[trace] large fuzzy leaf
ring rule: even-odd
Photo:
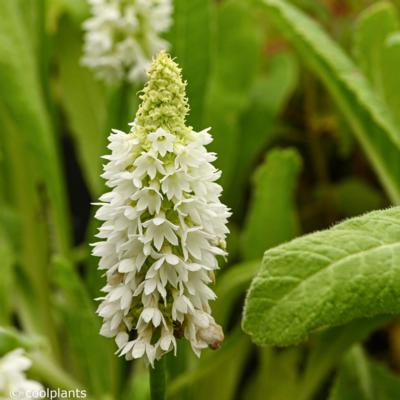
[[[387,210],[374,212],[342,222],[330,229],[305,236],[265,252],[262,268],[253,281],[248,294],[244,313],[243,328],[256,343],[285,346],[298,343],[306,338],[309,333],[319,328],[339,325],[357,318],[400,312],[400,303],[398,299],[400,295],[400,206]]]
[[[283,34],[287,36],[290,41],[313,71],[317,74],[330,92],[364,149],[381,182],[394,203],[400,203],[400,134],[397,128],[393,123],[389,112],[373,91],[369,83],[350,59],[317,24],[294,6],[282,0],[261,0],[269,13],[273,17]]]

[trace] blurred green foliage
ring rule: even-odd
[[[174,0],[173,26],[167,36],[172,54],[182,67],[191,107],[189,122],[197,130],[211,126],[214,141],[209,147],[218,154],[217,166],[223,171],[224,200],[233,210],[228,248],[230,256],[219,272],[215,289],[219,299],[213,304],[213,314],[225,329],[226,341],[218,352],[207,351],[198,361],[181,342],[177,358],[168,357],[168,398],[179,400],[217,400],[398,399],[400,395],[400,335],[388,312],[398,313],[399,253],[380,252],[381,259],[350,260],[336,288],[331,285],[331,270],[325,268],[330,249],[339,259],[346,247],[363,235],[367,247],[373,242],[398,242],[398,209],[346,222],[350,235],[336,235],[337,228],[301,239],[310,252],[291,257],[298,240],[269,250],[304,233],[328,228],[336,221],[400,202],[400,60],[399,1]],[[101,157],[106,151],[106,139],[111,127],[126,130],[137,109],[139,85],[123,84],[107,88],[79,63],[82,52],[82,22],[88,17],[88,8],[85,0],[0,0],[0,250],[0,355],[16,347],[26,347],[34,362],[31,375],[51,387],[88,389],[91,400],[149,399],[148,373],[141,361],[128,363],[114,355],[114,342],[99,336],[100,321],[94,313],[102,279],[89,249],[96,227],[91,204],[103,190]],[[266,347],[257,347],[240,328],[245,292],[260,267],[265,250],[277,262],[273,268],[264,263],[261,274],[253,283],[258,296],[249,300],[244,325]],[[309,276],[304,292],[290,290],[292,283]],[[293,344],[303,340],[301,344],[283,349],[271,345]],[[364,297],[350,304],[354,292]],[[390,276],[380,268],[393,266]],[[316,248],[320,237],[325,250]]]

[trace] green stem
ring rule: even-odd
[[[154,368],[150,368],[150,382],[151,400],[165,400],[166,385],[165,368],[165,363],[164,359],[158,360],[160,361],[155,361]]]

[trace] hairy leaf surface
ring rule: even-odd
[[[302,237],[265,252],[262,268],[253,281],[248,294],[244,313],[243,328],[257,344],[270,344],[283,346],[295,344],[305,339],[310,332],[320,328],[343,324],[354,319],[382,314],[400,313],[400,211],[400,207],[373,212],[341,223],[328,230],[318,232]]]

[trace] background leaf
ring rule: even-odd
[[[183,76],[187,83],[187,92],[191,109],[188,121],[198,130],[204,129],[203,122],[203,116],[205,101],[205,94],[208,86],[208,82],[211,66],[212,45],[214,36],[215,12],[215,6],[211,0],[194,0],[190,1],[182,0],[174,0],[174,6],[173,25],[172,30],[169,36],[172,44],[172,51],[183,71]]]
[[[40,170],[41,178],[45,183],[49,193],[54,214],[58,246],[63,253],[68,252],[69,242],[69,226],[67,222],[67,210],[63,179],[58,156],[58,150],[55,143],[50,121],[46,111],[41,89],[38,70],[35,61],[35,57],[22,20],[18,3],[12,0],[3,0],[0,5],[0,15],[2,15],[3,22],[0,27],[0,52],[1,56],[0,67],[0,91],[8,96],[2,96],[1,102],[16,128],[18,133],[23,139],[23,146],[34,154],[35,161]]]
[[[392,372],[382,365],[375,361],[369,361],[364,352],[360,346],[354,346],[345,358],[330,395],[329,400],[396,400],[400,392],[400,379]]]
[[[364,72],[366,76],[378,91],[383,95],[385,91],[383,81],[385,79],[383,65],[384,60],[383,55],[386,38],[392,33],[397,30],[399,26],[397,13],[393,4],[387,1],[378,1],[362,12],[357,21],[356,29],[354,31],[354,50],[358,64]]]
[[[259,65],[261,53],[261,28],[255,24],[255,17],[249,4],[236,0],[228,0],[219,5],[217,16],[218,31],[216,41],[216,52],[212,75],[206,102],[205,117],[205,126],[212,126],[214,141],[210,148],[218,154],[217,166],[223,171],[221,182],[228,194],[229,199],[229,186],[234,178],[234,164],[240,156],[240,138],[239,119],[241,114],[248,106],[248,96],[252,87]]]
[[[284,109],[298,82],[298,62],[290,51],[282,51],[269,57],[266,69],[255,79],[250,94],[250,101],[240,120],[240,163],[235,163],[235,183],[234,187],[235,193],[231,201],[236,216],[242,216],[244,208],[244,191],[248,183],[248,179],[264,150],[279,134],[278,116]]]
[[[387,192],[394,203],[400,203],[400,134],[398,128],[393,124],[390,114],[384,105],[374,93],[365,78],[337,44],[327,36],[317,24],[295,7],[282,0],[263,0],[266,8],[284,34],[298,51],[309,66],[321,79],[352,128]]]
[[[265,250],[276,245],[289,240],[296,236],[299,231],[299,222],[296,213],[296,207],[294,203],[295,188],[301,165],[301,158],[295,149],[275,149],[267,154],[266,161],[256,172],[254,178],[254,185],[253,198],[250,205],[243,232],[242,249],[243,259],[250,259],[260,258]]]
[[[82,381],[86,383],[91,392],[98,395],[103,394],[110,394],[115,387],[115,381],[117,378],[115,367],[117,360],[112,353],[112,342],[99,335],[100,326],[100,322],[95,314],[91,299],[87,295],[86,290],[82,283],[77,276],[71,264],[66,260],[58,258],[54,260],[55,264],[55,275],[54,279],[60,291],[57,301],[62,318],[69,350],[68,355]]]
[[[100,178],[102,162],[101,157],[105,151],[106,145],[106,138],[108,134],[106,123],[108,118],[106,104],[105,87],[95,80],[91,71],[80,65],[82,51],[80,27],[76,27],[66,15],[60,22],[57,38],[58,51],[60,96],[67,118],[67,122],[71,130],[84,176],[94,198],[98,195],[103,185]]]

